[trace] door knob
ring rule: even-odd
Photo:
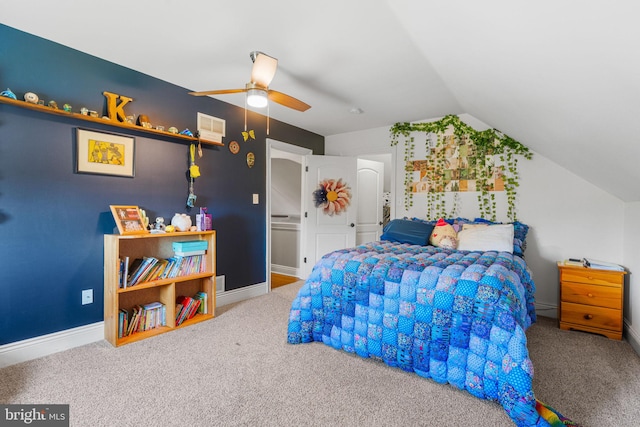
[[[355,225],[356,224],[352,223],[351,222],[350,227],[355,227]]]

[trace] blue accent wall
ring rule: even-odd
[[[0,24],[0,91],[9,88],[21,99],[25,92],[32,91],[47,102],[53,99],[61,106],[68,102],[77,113],[82,106],[106,115],[106,100],[102,92],[107,91],[134,98],[125,108],[127,114],[146,114],[152,123],[195,130],[197,111],[226,119],[225,147],[203,145],[204,157],[197,159],[202,176],[195,181],[196,209],[186,209],[188,190],[189,142],[42,113],[0,103],[0,345],[97,322],[103,320],[103,235],[113,233],[115,225],[108,205],[137,205],[146,210],[149,217],[163,216],[168,224],[175,212],[188,213],[194,217],[198,207],[206,206],[213,215],[213,224],[217,232],[217,274],[226,276],[226,290],[235,289],[265,281],[266,235],[265,225],[266,117],[249,112],[248,128],[255,130],[256,140],[243,141],[244,110],[213,98],[188,96],[189,90]],[[74,173],[74,141],[77,127],[127,135],[135,138],[135,178]],[[269,138],[312,149],[317,154],[324,154],[324,137],[272,119]],[[94,304],[81,305],[81,289],[94,289]],[[234,156],[226,146],[232,139],[240,142],[241,152]],[[246,155],[250,150],[255,154],[256,162],[254,168],[247,168]],[[185,72],[198,65],[187,58],[173,58],[184,61]],[[259,193],[260,205],[252,205],[252,193]]]

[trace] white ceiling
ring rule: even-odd
[[[399,121],[417,121],[465,112],[498,129],[624,201],[640,201],[640,27],[637,23],[640,4],[633,0],[542,0],[525,2],[510,0],[326,0],[314,3],[297,0],[269,0],[200,1],[152,0],[93,2],[89,0],[0,0],[0,19],[2,23],[195,91],[244,87],[251,74],[250,51],[259,50],[279,59],[278,70],[270,86],[312,105],[304,114],[272,103],[271,117],[325,136],[391,125]],[[244,106],[243,94],[216,97],[232,104]],[[349,113],[352,108],[363,109],[363,115]]]

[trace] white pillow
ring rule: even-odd
[[[500,225],[491,225],[484,227],[467,228],[460,231],[457,236],[458,240],[458,250],[471,251],[500,251],[513,253],[514,229],[513,224],[502,224]]]

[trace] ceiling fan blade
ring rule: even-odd
[[[251,82],[262,87],[267,88],[271,82],[276,72],[278,62],[276,58],[271,57],[263,53],[258,53],[255,57],[251,75]]]
[[[227,89],[225,90],[213,90],[209,91],[193,92],[189,92],[190,95],[197,96],[215,95],[237,93],[246,92],[247,89]]]
[[[284,106],[303,112],[311,108],[311,106],[293,97],[277,91],[269,90],[268,93],[268,98],[273,101]]]

